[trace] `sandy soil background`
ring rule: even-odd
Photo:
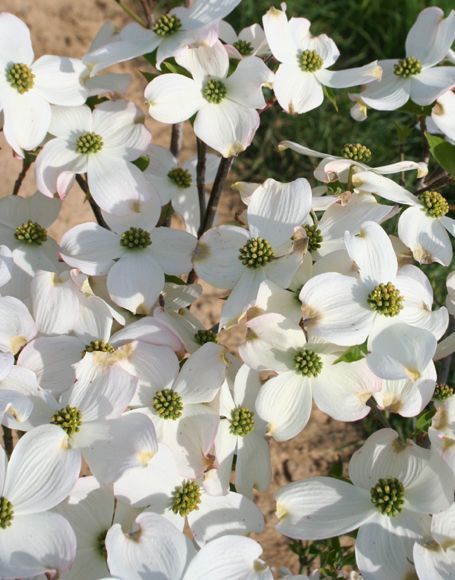
[[[266,530],[257,537],[264,547],[264,558],[272,565],[290,567],[294,573],[298,572],[297,559],[288,549],[286,539],[275,531],[274,502],[273,495],[281,485],[312,475],[326,474],[329,466],[340,457],[346,459],[352,451],[358,437],[353,426],[334,421],[315,409],[311,421],[302,434],[290,442],[282,444],[271,442],[273,469],[273,482],[270,491],[258,495],[258,503],[265,515],[267,523]],[[83,56],[102,23],[110,19],[119,27],[129,21],[114,0],[0,0],[0,10],[12,12],[25,21],[31,29],[35,55],[52,54],[76,57]],[[83,202],[83,194],[75,187],[65,201],[59,218],[49,232],[58,240],[69,227],[93,218],[88,204]],[[13,158],[11,150],[0,136],[0,166],[1,176],[0,195],[8,195],[11,191],[21,167],[21,162]],[[142,107],[144,82],[136,67],[147,68],[142,61],[118,67],[121,71],[128,70],[133,76],[133,81],[127,96]],[[213,289],[208,288],[205,297],[194,307],[203,320],[212,318],[220,308],[219,294]],[[220,221],[225,221],[240,205],[233,191],[227,188],[222,199],[219,216]],[[147,124],[152,133],[154,142],[160,145],[169,146],[170,128],[148,119]],[[182,155],[183,160],[194,155],[194,141],[189,127],[185,127]],[[35,191],[33,167],[26,176],[20,195],[29,195]]]

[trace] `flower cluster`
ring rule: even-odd
[[[443,189],[455,176],[448,158],[455,140],[455,67],[447,61],[455,35],[455,16],[434,7],[423,10],[406,37],[406,57],[333,71],[340,52],[330,36],[312,34],[309,19],[287,16],[285,5],[268,10],[261,21],[237,33],[224,19],[241,0],[197,0],[152,19],[147,27],[132,22],[119,32],[105,25],[82,60],[34,55],[27,25],[12,14],[0,13],[0,59],[3,63],[0,98],[5,140],[27,167],[34,166],[37,191],[33,196],[5,195],[0,201],[0,408],[5,450],[0,449],[0,574],[1,578],[61,577],[65,579],[260,580],[294,577],[288,569],[273,569],[261,558],[262,547],[248,535],[264,531],[265,519],[254,499],[273,482],[269,440],[289,441],[306,428],[314,406],[337,422],[366,421],[368,433],[340,477],[316,477],[287,484],[276,492],[276,529],[293,540],[319,541],[356,531],[355,566],[367,579],[452,578],[455,567],[455,387],[450,378],[450,357],[455,350],[455,274],[447,277],[447,303],[434,296],[426,265],[449,267],[453,258],[454,208]],[[293,181],[237,182],[243,208],[231,222],[214,225],[218,201],[234,159],[251,145],[265,109],[275,106],[290,114],[303,114],[320,106],[328,90],[359,87],[352,115],[364,121],[368,107],[386,111],[403,107],[410,99],[419,109],[419,124],[439,133],[440,158],[424,134],[441,168],[431,175],[426,157],[373,167],[374,147],[343,141],[338,155],[322,153],[288,140],[277,148],[320,159],[312,175],[295,175]],[[183,161],[177,146],[170,151],[154,144],[145,123],[146,114],[173,127],[173,135],[188,120],[197,139],[197,157]],[[124,98],[126,76],[100,72],[117,63],[145,55],[151,68],[144,91],[147,113]],[[76,182],[93,210],[94,220],[69,228],[57,243],[48,231]],[[208,285],[225,291],[222,310],[210,326],[196,316],[194,305]],[[232,347],[233,328],[241,339]]]

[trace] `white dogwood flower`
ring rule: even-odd
[[[15,447],[8,463],[4,447],[0,447],[0,565],[2,577],[10,578],[38,576],[48,570],[64,571],[69,568],[74,558],[76,549],[76,539],[70,524],[60,515],[49,511],[62,501],[69,494],[79,475],[80,459],[77,452],[67,449],[65,443],[65,434],[53,424],[37,428],[22,437]]]
[[[187,232],[165,227],[154,227],[159,217],[154,203],[141,206],[142,212],[121,216],[111,214],[103,214],[112,231],[106,229],[94,223],[87,223],[78,225],[66,232],[61,241],[61,254],[66,263],[89,275],[107,275],[107,289],[112,300],[120,306],[129,310],[133,313],[149,314],[164,287],[164,274],[179,275],[187,273],[192,269],[191,258],[197,239]]]
[[[35,60],[28,27],[18,18],[12,14],[3,11],[0,15],[0,36],[2,40],[0,46],[0,111],[3,111],[3,132],[8,143],[20,157],[24,156],[23,150],[31,150],[39,146],[45,137],[51,122],[51,105],[59,105],[64,107],[81,105],[85,102],[88,92],[81,82],[81,76],[85,67],[81,60],[47,55]]]
[[[242,365],[235,375],[235,379],[231,389],[227,379],[223,385],[220,395],[220,413],[223,417],[220,423],[215,443],[215,452],[217,463],[217,473],[225,489],[229,487],[234,455],[236,455],[235,478],[235,485],[237,491],[251,498],[253,494],[253,488],[262,491],[267,489],[271,481],[272,473],[269,448],[265,439],[266,429],[266,424],[255,412],[256,399],[261,387],[259,373],[253,370],[246,365]]]
[[[156,120],[165,123],[178,123],[196,115],[193,126],[195,135],[226,158],[237,155],[249,146],[259,126],[260,121],[257,109],[261,109],[266,105],[261,87],[272,80],[273,74],[258,57],[253,56],[243,59],[233,73],[229,76],[229,56],[221,41],[212,46],[202,46],[182,51],[176,58],[177,62],[191,73],[192,77],[174,73],[161,75],[151,81],[145,89],[145,97],[149,104],[149,113]]]
[[[310,279],[303,287],[300,294],[302,304],[305,327],[311,336],[317,336],[341,345],[349,346],[362,343],[369,337],[369,342],[383,329],[398,322],[402,322],[430,330],[439,339],[445,331],[448,323],[448,314],[445,306],[432,312],[433,296],[432,288],[426,276],[416,267],[409,265],[398,268],[398,262],[391,241],[381,226],[373,222],[365,222],[356,236],[346,232],[345,241],[349,256],[358,269],[358,277],[331,272],[317,275]]]
[[[158,69],[164,60],[178,55],[181,50],[189,46],[197,46],[201,43],[206,43],[211,47],[217,40],[218,22],[226,16],[239,4],[241,0],[195,0],[190,7],[177,7],[159,17],[151,30],[145,29],[136,23],[130,23],[117,35],[106,40],[104,44],[95,47],[85,58],[94,74],[114,64],[153,52],[158,48],[156,58]]]
[[[227,48],[230,56],[239,60],[252,55],[263,57],[271,53],[268,46],[264,31],[260,25],[256,23],[244,28],[237,34],[232,26],[227,22],[222,20],[219,25],[219,38],[228,45]]]
[[[376,61],[362,67],[337,71],[328,70],[336,61],[340,54],[336,45],[333,40],[324,34],[314,37],[310,32],[311,22],[304,18],[292,18],[288,21],[285,11],[272,7],[263,17],[264,31],[273,56],[280,62],[273,84],[273,88],[276,98],[283,109],[289,113],[305,113],[318,107],[322,104],[324,97],[324,87],[339,88],[346,88],[373,82],[381,77],[382,72]]]
[[[406,56],[402,59],[390,59],[377,62],[383,69],[382,79],[368,86],[361,94],[362,101],[369,107],[380,110],[394,110],[400,108],[410,99],[417,104],[423,106],[431,104],[455,83],[455,66],[436,66],[444,60],[455,38],[455,13],[453,9],[445,19],[442,8],[430,7],[421,11],[406,38]]]
[[[154,145],[150,145],[147,151],[150,161],[144,173],[145,178],[150,181],[159,195],[162,207],[170,202],[175,212],[179,214],[184,218],[186,230],[196,236],[200,223],[200,209],[196,174],[197,158],[192,158],[180,165],[178,161],[168,149]],[[206,185],[212,183],[215,177],[220,160],[218,156],[207,154],[205,161],[205,171],[204,180]]]
[[[369,437],[360,450],[352,456],[349,466],[349,475],[352,483],[328,477],[316,477],[286,485],[276,495],[277,503],[278,531],[291,538],[310,540],[328,538],[347,533],[359,528],[355,547],[357,564],[361,573],[374,580],[385,578],[404,578],[413,571],[412,554],[415,541],[423,538],[429,527],[429,519],[426,514],[433,514],[443,511],[453,503],[454,478],[451,472],[438,456],[410,441],[402,442],[393,429],[382,429]]]
[[[149,201],[156,203],[156,212],[159,216],[160,207],[157,194],[151,184],[147,182],[142,173],[132,162],[144,154],[151,140],[151,135],[142,123],[143,115],[132,102],[120,101],[107,101],[97,106],[93,111],[87,106],[54,109],[49,132],[56,137],[47,142],[38,156],[36,163],[36,176],[38,189],[46,196],[52,197],[57,193],[62,200],[66,196],[74,181],[76,174],[86,174],[89,188],[94,200],[103,210],[113,213],[123,215],[133,211],[137,202]]]
[[[195,270],[201,278],[216,287],[220,288],[233,289],[223,308],[220,325],[222,327],[236,320],[255,299],[261,282],[266,279],[270,279],[285,288],[289,285],[302,260],[301,254],[293,248],[291,240],[294,228],[305,222],[311,208],[311,189],[307,180],[302,178],[289,183],[281,183],[272,179],[266,180],[263,185],[255,189],[248,206],[247,215],[249,230],[237,226],[223,225],[208,230],[201,238],[196,249],[193,260]]]
[[[38,270],[60,271],[61,267],[58,262],[58,246],[48,233],[49,226],[57,219],[61,206],[59,200],[45,198],[36,192],[33,196],[26,198],[15,196],[8,196],[0,199],[0,243],[4,244],[10,249],[12,261],[9,262],[11,267],[12,277],[2,288],[2,294],[13,296],[27,302],[30,300],[31,284],[34,277]]]
[[[374,167],[367,165],[370,161],[373,155],[372,151],[366,146],[359,143],[346,143],[343,147],[340,156],[326,154],[311,149],[303,145],[290,141],[283,141],[278,144],[278,151],[289,149],[303,155],[322,159],[314,171],[314,175],[317,180],[325,183],[329,183],[333,181],[339,181],[342,183],[347,183],[351,174],[360,171],[370,171],[384,175],[399,173],[407,171],[416,170],[419,178],[424,177],[428,172],[427,164],[423,162],[417,162],[405,160],[384,166]]]
[[[256,317],[247,322],[248,331],[246,341],[239,349],[240,356],[248,365],[257,370],[272,370],[277,374],[265,382],[258,394],[256,401],[256,412],[268,424],[268,434],[278,441],[285,441],[297,435],[307,425],[311,412],[313,399],[320,409],[336,419],[343,421],[354,421],[365,417],[370,410],[366,403],[374,391],[380,390],[381,384],[368,369],[364,360],[352,363],[340,362],[336,363],[342,352],[340,347],[319,341],[307,341],[304,333],[298,324],[285,319],[282,315],[270,313]]]

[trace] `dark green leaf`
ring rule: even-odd
[[[455,146],[449,143],[439,136],[426,133],[424,133],[429,145],[431,154],[441,167],[447,171],[452,177],[455,177]]]

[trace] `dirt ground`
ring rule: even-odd
[[[334,421],[315,409],[311,421],[300,436],[289,442],[278,444],[272,441],[273,483],[269,492],[258,495],[258,503],[266,518],[267,526],[265,531],[256,537],[264,546],[264,558],[270,564],[276,566],[288,566],[297,574],[297,559],[288,549],[286,539],[275,531],[274,502],[273,495],[279,487],[289,482],[313,475],[326,474],[329,465],[341,457],[345,459],[349,456],[358,438],[353,426]],[[35,55],[52,54],[76,57],[83,56],[102,23],[110,19],[119,27],[129,21],[114,0],[0,0],[1,10],[12,12],[25,21],[31,29]],[[83,202],[82,193],[75,187],[65,201],[59,218],[49,232],[58,240],[69,227],[93,218],[88,204]],[[15,160],[1,135],[0,140],[0,166],[1,176],[0,195],[10,194],[21,167],[20,161]],[[219,293],[208,287],[203,300],[196,305],[196,310],[203,320],[212,318],[220,308]],[[138,63],[129,63],[117,69],[132,72],[133,81],[127,96],[142,107],[144,82],[137,70]],[[169,146],[170,128],[148,119],[147,124],[152,133],[154,142],[160,145]],[[219,217],[224,222],[239,205],[234,193],[227,189],[222,200]],[[185,126],[182,154],[183,160],[195,154],[195,149],[191,129]],[[23,184],[21,195],[29,195],[35,191],[34,174],[31,168]],[[130,0],[132,6],[135,0]]]

